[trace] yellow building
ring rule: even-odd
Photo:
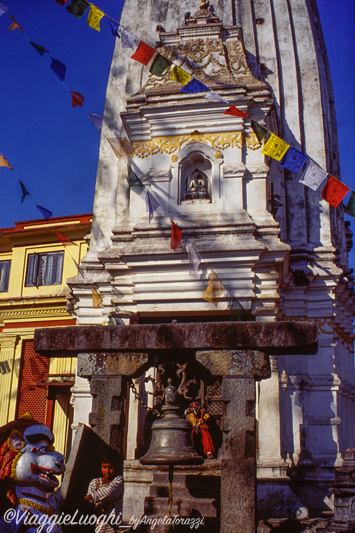
[[[90,230],[92,214],[79,215],[27,221],[15,223],[15,227],[0,229],[0,427],[29,410],[35,418],[51,427],[56,437],[56,449],[67,456],[70,439],[70,428],[72,417],[72,407],[70,403],[70,389],[74,382],[76,359],[55,358],[50,360],[39,356],[33,349],[34,329],[41,327],[53,327],[74,325],[75,321],[66,309],[67,299],[67,288],[65,280],[77,274],[77,266],[88,250],[85,237]]]

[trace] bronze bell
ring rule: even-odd
[[[168,378],[168,385],[165,389],[165,402],[162,408],[164,414],[163,418],[156,420],[152,426],[152,435],[150,447],[146,454],[140,458],[140,463],[144,465],[183,465],[202,464],[204,460],[195,450],[192,445],[191,438],[191,432],[192,428],[188,420],[184,419],[178,414],[180,409],[176,404],[177,390],[171,383],[171,378]]]

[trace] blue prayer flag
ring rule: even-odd
[[[187,84],[183,86],[180,92],[189,93],[194,93],[210,91],[210,89],[195,78],[192,78]]]
[[[52,57],[51,56],[52,61],[50,67],[60,80],[62,82],[64,81],[66,72],[66,68],[64,64],[57,60]]]
[[[146,202],[146,210],[149,214],[149,223],[150,223],[154,215],[154,211],[160,206],[159,202],[151,195],[149,191],[147,191]]]
[[[45,208],[41,206],[37,205],[36,206],[44,218],[48,220],[50,218],[53,216],[53,213]]]
[[[112,34],[112,35],[117,37],[120,38],[120,36],[118,33],[118,29],[119,25],[117,22],[106,15],[107,20],[111,28]]]
[[[300,171],[307,160],[309,158],[296,149],[291,146],[286,153],[284,157],[280,163],[280,166],[296,173]]]
[[[29,192],[21,180],[19,180],[20,185],[22,192],[21,204],[23,203],[26,197],[26,196],[30,196],[30,194]]]

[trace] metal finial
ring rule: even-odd
[[[200,3],[200,8],[203,9],[207,9],[209,6],[209,1],[207,0],[202,0],[201,5]]]

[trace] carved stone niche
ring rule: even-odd
[[[216,157],[215,150],[204,144],[199,142],[193,142],[186,146],[178,155],[177,160],[172,165],[171,198],[176,198],[176,203],[187,208],[191,203],[195,207],[199,204],[203,204],[205,210],[208,203],[211,207],[222,202],[220,182],[223,159]]]

